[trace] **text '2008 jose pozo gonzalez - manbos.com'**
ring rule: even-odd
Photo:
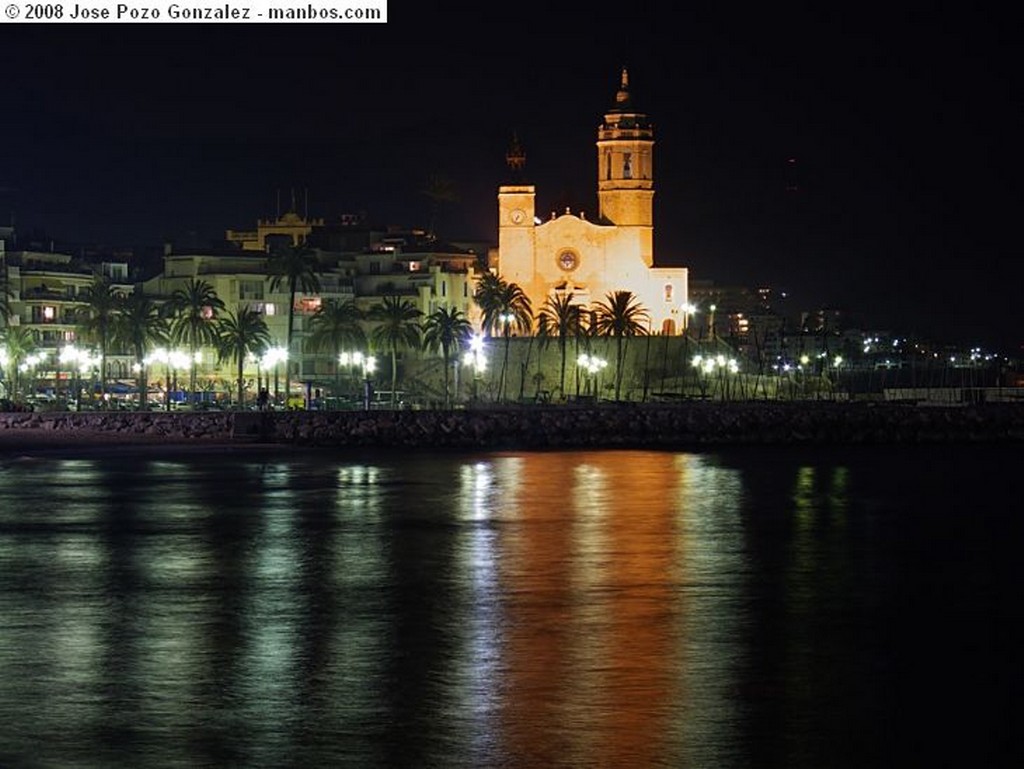
[[[78,3],[8,3],[0,19],[13,22],[50,23],[127,23],[234,22],[278,23],[283,22],[387,23],[387,0],[373,0],[361,6],[343,6],[330,3],[317,4],[306,2],[290,3],[286,0],[273,0],[278,4],[272,5],[266,0],[256,0],[242,4],[226,3],[179,3],[157,4],[150,2],[105,2],[101,0],[87,5]]]

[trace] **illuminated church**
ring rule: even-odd
[[[646,115],[636,110],[631,102],[627,72],[624,68],[613,106],[605,115],[597,133],[597,183],[598,213],[596,221],[588,221],[583,213],[553,212],[543,221],[535,207],[535,186],[527,184],[500,185],[498,193],[499,217],[497,272],[506,281],[518,284],[528,296],[536,314],[549,296],[572,294],[574,303],[589,307],[615,291],[630,291],[650,317],[650,333],[679,334],[685,331],[688,288],[686,267],[656,267],[653,249],[654,220],[653,129]],[[508,159],[513,169],[521,169],[526,156],[514,148]]]

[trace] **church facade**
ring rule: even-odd
[[[499,218],[497,272],[504,280],[522,287],[537,314],[550,296],[571,294],[573,302],[585,308],[607,301],[607,296],[617,291],[629,291],[650,317],[649,333],[674,335],[685,332],[688,302],[688,272],[685,267],[655,267],[653,202],[654,198],[653,129],[646,115],[634,109],[630,96],[627,70],[623,70],[614,103],[597,131],[597,219],[590,222],[583,213],[553,212],[546,221],[538,217],[535,186],[528,184],[500,185],[498,193]],[[508,159],[515,169],[516,155]]]

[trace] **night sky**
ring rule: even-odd
[[[362,211],[373,223],[427,226],[432,208],[422,189],[432,175],[451,179],[460,197],[437,215],[439,232],[449,239],[496,239],[496,190],[507,178],[504,154],[514,131],[527,151],[527,179],[538,185],[538,212],[570,207],[596,215],[595,130],[612,101],[622,66],[628,66],[635,105],[655,123],[656,260],[691,267],[691,279],[727,284],[767,284],[788,291],[797,305],[843,307],[876,327],[1018,354],[1024,339],[1023,272],[1013,221],[1019,216],[1021,93],[1014,60],[1017,24],[1011,19],[967,13],[966,6],[914,16],[890,7],[767,4],[754,16],[743,6],[620,5],[606,16],[597,5],[548,10],[538,4],[491,4],[471,17],[436,4],[391,1],[387,25],[0,25],[0,224],[12,210],[20,233],[42,230],[59,240],[128,245],[204,246],[230,228],[245,229],[289,203],[293,188],[300,208],[325,219]]]

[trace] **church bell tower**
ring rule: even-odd
[[[623,68],[620,83],[613,106],[605,115],[603,124],[599,127],[597,142],[599,219],[603,223],[627,227],[653,228],[653,129],[645,114],[636,111],[631,102],[627,69]]]

